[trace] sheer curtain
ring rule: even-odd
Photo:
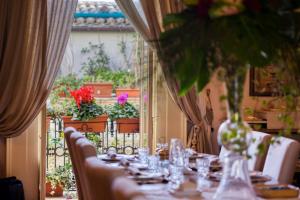
[[[181,11],[183,8],[181,1],[173,0],[133,0],[116,0],[117,3],[122,10],[129,19],[135,28],[151,46],[156,52],[160,52],[160,45],[158,40],[160,35],[164,30],[162,23],[163,17],[167,14]],[[193,126],[189,134],[188,142],[189,146],[193,148],[199,152],[212,153],[211,132],[210,124],[204,119],[203,111],[200,110],[204,108],[199,99],[199,95],[194,88],[183,97],[179,97],[178,95],[179,84],[170,72],[167,63],[162,62],[162,59],[159,59],[165,79],[172,97],[176,103],[190,121],[192,122]]]
[[[31,123],[36,117],[44,105],[58,71],[70,33],[74,12],[77,4],[77,0],[28,0],[24,1],[14,0],[5,0],[0,2],[0,102],[0,137],[13,137],[22,133]]]

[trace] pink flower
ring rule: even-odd
[[[123,93],[117,97],[118,104],[123,105],[125,105],[127,101],[128,97],[128,93]]]
[[[148,95],[146,93],[143,97],[143,98],[145,102],[148,101]]]

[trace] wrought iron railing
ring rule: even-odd
[[[127,124],[107,121],[104,123],[105,129],[100,132],[92,132],[93,128],[88,127],[86,123],[81,124],[82,127],[75,126],[78,130],[82,132],[90,141],[94,143],[97,150],[98,154],[104,154],[110,149],[115,149],[116,152],[120,154],[135,154],[139,146],[140,140],[140,133],[138,132],[139,128],[135,129],[130,128],[131,132],[128,133],[128,129],[122,132],[122,127]],[[68,149],[66,143],[64,139],[64,120],[60,118],[51,119],[48,125],[47,140],[46,165],[47,171],[51,171],[60,166],[65,166],[66,164],[71,162],[70,159]],[[74,184],[70,190],[76,189],[75,184],[74,177],[72,177]],[[138,127],[139,125],[137,121],[134,125],[131,121],[130,125]]]

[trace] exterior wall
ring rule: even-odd
[[[80,70],[83,62],[85,62],[88,56],[81,54],[81,49],[87,47],[89,42],[95,44],[104,43],[104,49],[106,53],[110,59],[110,67],[113,69],[124,68],[126,67],[125,62],[123,56],[120,52],[120,48],[118,45],[122,40],[126,42],[127,48],[127,55],[133,59],[135,51],[134,51],[136,43],[135,41],[136,39],[135,32],[116,32],[118,31],[113,32],[109,31],[107,32],[103,31],[99,32],[85,31],[72,31],[69,39],[64,57],[61,66],[61,74],[65,75],[71,73],[75,73],[80,74]]]

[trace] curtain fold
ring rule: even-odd
[[[71,29],[72,22],[77,0],[29,0],[25,1],[13,0],[0,1],[0,137],[12,137],[20,134],[27,129],[27,128],[36,117],[44,105],[58,71]]]
[[[202,109],[203,107],[200,102],[199,95],[194,88],[188,92],[185,96],[181,97],[178,96],[179,84],[176,79],[169,70],[168,63],[164,63],[161,58],[159,59],[163,74],[167,84],[170,93],[173,99],[188,119],[192,122],[193,126],[188,136],[188,145],[199,152],[212,153],[211,130],[210,124],[204,118]],[[140,0],[147,23],[147,26],[141,18],[141,14],[139,14],[132,0],[125,1],[121,0],[117,0],[117,3],[128,17],[135,28],[139,31],[146,41],[148,41],[151,47],[156,50],[159,57],[160,52],[159,36],[164,29],[162,24],[163,18],[166,14],[179,12],[183,9],[183,5],[181,1],[171,0]],[[144,24],[140,25],[142,21]]]

